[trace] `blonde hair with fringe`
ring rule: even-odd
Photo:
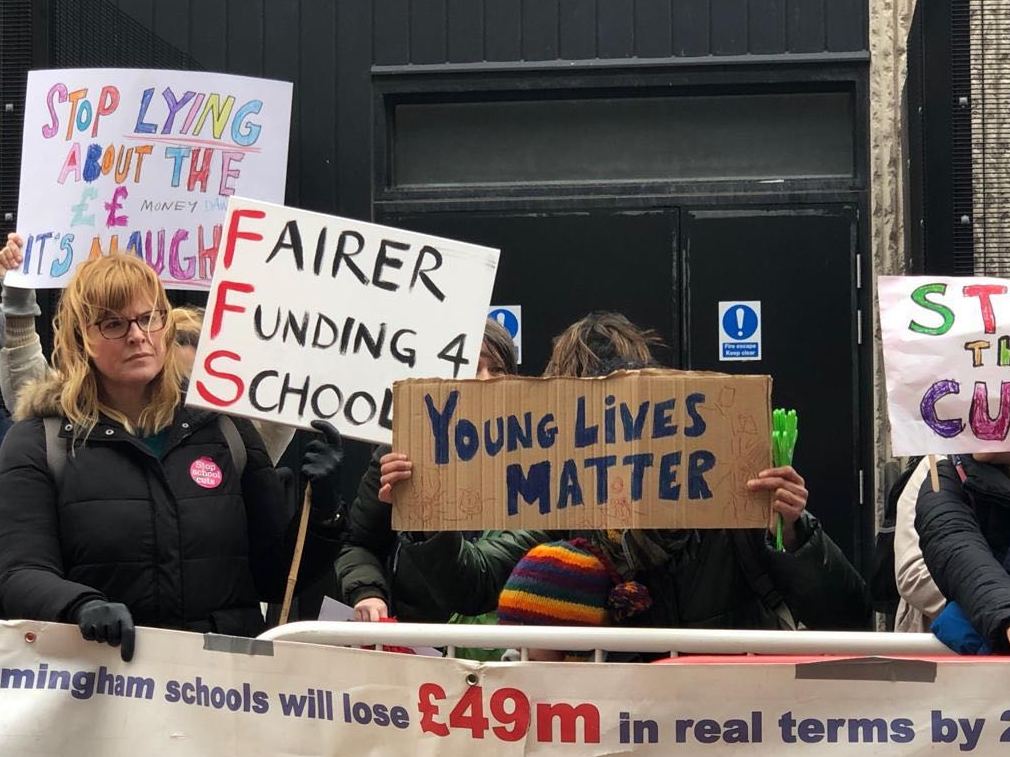
[[[543,375],[547,377],[588,377],[597,375],[602,365],[609,361],[618,360],[646,364],[654,361],[653,348],[663,347],[663,341],[655,331],[639,328],[622,314],[614,312],[594,312],[573,323],[554,339],[551,357]]]
[[[200,336],[205,312],[203,308],[187,305],[174,307],[171,314],[175,327],[175,341],[179,346],[188,347],[197,347]]]
[[[164,288],[156,273],[140,259],[128,254],[114,254],[88,260],[76,270],[61,298],[54,321],[53,369],[62,381],[59,402],[62,412],[74,426],[74,439],[87,436],[103,414],[120,423],[131,433],[147,436],[158,432],[169,426],[182,397],[180,371],[175,340],[177,315],[170,305]],[[165,361],[162,369],[150,383],[150,398],[135,425],[120,411],[103,403],[100,398],[100,376],[92,362],[93,352],[87,329],[109,313],[118,313],[129,307],[138,298],[149,298],[154,309],[164,309],[168,314],[166,328],[149,336],[153,340],[163,339],[165,347]]]

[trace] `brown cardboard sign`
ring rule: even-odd
[[[770,494],[748,492],[745,482],[771,465],[771,377],[649,370],[616,373],[604,378],[501,378],[488,381],[408,380],[394,384],[393,447],[413,460],[413,478],[394,488],[393,529],[410,531],[509,529],[740,528],[764,527],[769,521]]]

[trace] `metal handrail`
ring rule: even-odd
[[[944,656],[955,654],[931,634],[815,631],[769,631],[682,629],[594,628],[551,626],[442,625],[437,624],[302,621],[272,628],[261,635],[260,640],[291,641],[340,646],[383,645],[414,646],[544,649],[572,651],[597,651],[687,654],[844,655],[867,656]]]

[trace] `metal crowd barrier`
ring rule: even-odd
[[[260,639],[275,641],[294,641],[324,645],[343,646],[381,645],[447,647],[447,657],[454,657],[456,647],[499,648],[521,649],[521,659],[527,659],[526,651],[531,648],[595,653],[594,660],[603,661],[603,651],[679,654],[731,655],[749,654],[766,655],[901,656],[925,657],[955,655],[931,634],[906,634],[874,632],[782,631],[587,628],[552,626],[442,625],[438,624],[305,621],[275,627],[260,635]]]

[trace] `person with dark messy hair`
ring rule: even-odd
[[[806,508],[808,494],[803,479],[790,465],[759,472],[746,484],[751,491],[769,491],[774,513],[783,515],[785,552],[773,549],[770,529],[670,529],[541,533],[541,541],[583,538],[621,578],[646,588],[637,596],[645,600],[628,623],[640,626],[746,629],[789,629],[802,624],[809,628],[842,630],[866,628],[870,615],[870,600],[862,578]],[[614,371],[658,367],[651,351],[662,344],[654,332],[640,329],[618,313],[593,313],[571,325],[556,338],[546,374],[586,377],[606,375]],[[495,537],[489,540],[483,552],[462,554],[449,549],[428,552],[414,564],[438,601],[473,615],[500,607],[499,595],[520,558],[494,552]]]
[[[656,331],[638,328],[622,313],[598,311],[589,314],[567,328],[553,340],[553,348],[550,360],[544,372],[544,377],[565,376],[590,376],[601,375],[603,367],[622,362],[629,362],[641,366],[656,365],[653,350],[664,345]]]

